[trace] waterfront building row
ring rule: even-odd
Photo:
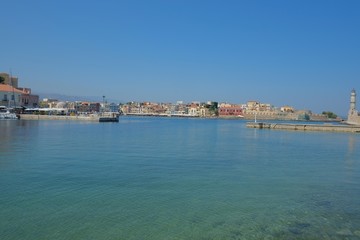
[[[120,110],[122,114],[129,115],[155,115],[178,116],[204,117],[213,117],[217,116],[217,103],[213,102],[202,103],[198,102],[194,102],[186,104],[180,101],[175,104],[171,103],[166,103],[136,102],[129,102],[125,104],[120,104]]]
[[[116,112],[131,115],[147,115],[170,116],[208,117],[260,119],[297,120],[313,120],[322,121],[329,120],[327,116],[323,114],[314,114],[310,111],[306,110],[297,110],[290,106],[276,107],[269,103],[262,103],[256,100],[249,101],[243,104],[219,103],[214,101],[185,103],[181,101],[174,103],[134,102],[130,102],[123,104],[108,103],[102,102],[75,101],[71,102],[65,101],[59,101],[55,99],[44,99],[39,103],[39,96],[31,94],[31,88],[20,88],[18,78],[5,73],[0,73],[1,80],[0,83],[0,105],[11,107],[36,108],[51,109],[46,112],[65,114],[89,113],[106,112]],[[355,124],[360,124],[360,117],[355,108],[356,94],[354,89],[351,94],[351,104],[348,119],[348,123]]]
[[[176,104],[170,103],[133,102],[129,102],[125,104],[120,105],[120,110],[123,114],[127,115],[178,116],[203,117],[237,118],[252,119],[257,119],[292,120],[311,120],[324,121],[329,120],[327,116],[323,114],[315,114],[307,110],[295,110],[292,106],[275,107],[269,103],[264,104],[257,101],[250,101],[245,104],[237,104],[212,102],[200,103],[201,102],[184,103],[179,100]]]
[[[69,115],[86,114],[84,113],[91,114],[103,112],[108,112],[119,113],[119,104],[112,103],[108,104],[107,102],[99,103],[101,102],[78,101],[60,101],[56,99],[50,99],[44,98],[40,103],[40,109],[28,109],[27,112],[36,111],[41,111],[42,109],[46,109],[48,113],[56,114],[61,115]]]
[[[264,104],[257,101],[250,101],[244,104],[219,103],[210,101],[205,103],[197,102],[185,103],[179,100],[176,104],[170,103],[136,102],[130,102],[123,104],[111,104],[95,102],[83,102],[79,101],[73,102],[63,102],[52,99],[45,99],[41,102],[42,110],[46,109],[45,114],[49,113],[53,114],[64,115],[88,113],[109,112],[113,112],[128,115],[163,116],[204,117],[242,118],[246,119],[271,120],[288,120],[337,121],[343,120],[339,118],[334,119],[325,114],[315,114],[308,110],[297,110],[290,106],[276,107],[270,104]],[[351,124],[360,125],[360,115],[356,108],[356,93],[354,89],[351,93],[350,106],[347,123]]]

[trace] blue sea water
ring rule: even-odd
[[[19,239],[186,239],[360,239],[360,135],[347,133],[288,131],[245,128],[245,121],[237,120],[202,119],[146,118],[122,117],[119,123],[100,123],[65,121],[0,121],[0,240]]]

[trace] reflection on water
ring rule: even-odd
[[[24,146],[31,144],[34,138],[36,139],[37,134],[38,130],[37,129],[39,122],[37,121],[8,120],[1,120],[0,123],[0,168],[5,165],[10,161],[16,159],[16,155],[21,151]]]
[[[356,187],[359,182],[359,176],[357,171],[359,167],[360,166],[356,166],[359,164],[359,159],[356,155],[356,145],[357,137],[359,136],[350,135],[348,138],[348,147],[347,151],[345,155],[345,164],[344,168],[346,173],[345,182],[350,185],[355,185]]]
[[[355,136],[351,135],[349,137],[348,146],[348,150],[350,155],[353,151],[354,153],[354,149],[356,142],[355,143],[356,139]]]

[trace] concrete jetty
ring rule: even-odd
[[[82,115],[69,116],[65,115],[47,115],[27,114],[20,114],[20,119],[23,120],[63,120],[82,121],[103,122],[119,122],[119,118],[116,114],[110,115],[100,115],[96,114]]]
[[[267,129],[286,130],[308,131],[315,131],[336,132],[343,132],[360,133],[360,125],[344,125],[322,124],[301,124],[295,123],[297,124],[283,123],[274,123],[254,122],[249,122],[245,125],[249,128]]]

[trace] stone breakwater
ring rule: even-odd
[[[315,131],[336,132],[343,132],[360,133],[360,125],[342,125],[320,124],[298,124],[276,123],[263,123],[249,122],[245,125],[249,128],[269,129],[286,130],[308,131]]]
[[[24,114],[20,114],[20,119],[25,120],[71,120],[86,121],[90,121],[99,122],[99,116],[95,115],[87,115],[71,116],[53,115],[42,115]]]

